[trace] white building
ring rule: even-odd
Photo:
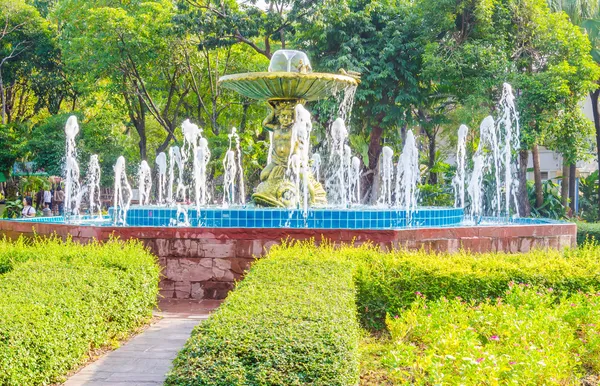
[[[543,180],[553,179],[562,176],[562,164],[563,160],[560,154],[542,147],[539,148],[540,163],[540,167]],[[577,177],[581,176],[583,177],[587,176],[594,171],[598,169],[597,159],[595,157],[587,161],[581,161],[577,162]],[[588,96],[582,105],[585,116],[593,122],[592,106],[590,98]],[[533,159],[530,152],[528,165],[528,169],[533,169]],[[527,173],[527,178],[530,180],[534,180],[533,171]]]

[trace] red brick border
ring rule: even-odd
[[[262,257],[270,247],[286,239],[303,240],[314,239],[318,244],[322,240],[359,245],[366,242],[370,242],[387,250],[394,248],[420,249],[455,252],[462,248],[475,252],[501,251],[510,252],[526,252],[533,248],[552,248],[559,249],[575,246],[577,227],[572,223],[523,225],[385,230],[345,230],[242,228],[204,228],[102,227],[10,221],[0,221],[0,233],[11,237],[56,234],[64,238],[70,235],[75,241],[86,242],[93,239],[106,240],[113,234],[123,239],[137,238],[141,240],[158,256],[164,275],[161,285],[161,294],[168,298],[223,299],[233,287],[235,281],[240,279],[256,257]]]

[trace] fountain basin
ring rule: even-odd
[[[260,100],[283,99],[290,99],[310,101],[326,98],[337,92],[359,84],[359,80],[350,76],[340,74],[322,73],[269,72],[255,72],[222,76],[218,82],[223,86],[249,98]]]
[[[303,240],[316,243],[326,241],[337,244],[358,245],[369,242],[385,250],[400,248],[417,249],[440,252],[456,252],[462,249],[474,252],[526,252],[534,248],[552,248],[559,249],[576,246],[577,224],[540,219],[517,219],[502,224],[499,219],[485,218],[480,224],[468,226],[464,223],[444,226],[412,228],[376,229],[328,229],[282,228],[252,227],[195,227],[111,226],[104,222],[100,224],[65,224],[63,218],[42,217],[33,219],[0,220],[0,234],[12,238],[45,235],[56,235],[63,238],[71,237],[74,241],[85,243],[94,239],[102,241],[115,236],[125,239],[139,239],[157,256],[164,276],[161,285],[161,294],[168,298],[223,299],[256,258],[264,256],[270,247],[286,240]]]

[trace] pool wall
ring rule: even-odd
[[[261,257],[274,245],[286,239],[309,240],[319,243],[323,240],[357,245],[370,242],[385,249],[402,248],[455,252],[462,249],[478,252],[498,251],[513,252],[526,252],[533,248],[552,248],[559,249],[576,246],[576,224],[560,223],[459,227],[450,227],[384,230],[295,229],[267,228],[129,227],[86,226],[24,221],[0,221],[0,234],[10,237],[56,234],[64,238],[70,235],[75,241],[86,242],[93,239],[106,240],[113,234],[123,239],[138,238],[158,256],[164,277],[161,283],[161,295],[170,298],[221,299],[234,287],[235,281],[240,279],[255,259]]]

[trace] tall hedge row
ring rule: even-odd
[[[560,293],[573,293],[581,290],[600,289],[600,249],[589,244],[576,249],[563,252],[555,250],[538,250],[523,254],[488,253],[484,254],[472,254],[465,252],[454,254],[438,254],[403,251],[384,254],[366,248],[361,255],[356,275],[357,291],[357,305],[362,324],[371,329],[383,329],[386,313],[409,307],[421,295],[431,300],[443,297],[451,298],[460,297],[465,300],[482,300],[502,297],[512,282],[552,288]]]
[[[125,243],[114,241],[103,244],[80,245],[55,239],[39,239],[31,245],[22,240],[12,243],[6,240],[0,241],[0,265],[5,273],[0,275],[0,385],[39,385],[60,382],[69,371],[85,361],[90,350],[115,343],[149,320],[157,298],[159,275],[159,269],[153,256],[138,242]]]
[[[337,258],[332,248],[317,249],[304,244],[289,249],[273,248],[269,258],[258,261],[245,278],[229,296],[226,301],[210,319],[196,327],[190,339],[175,361],[174,368],[168,377],[166,385],[245,385],[328,385],[356,385],[358,381],[358,349],[359,327],[356,313],[352,263]]]

